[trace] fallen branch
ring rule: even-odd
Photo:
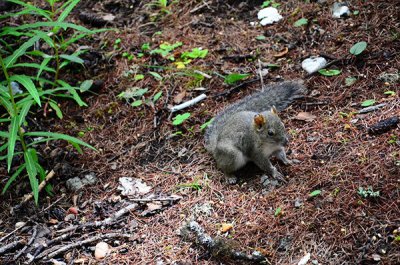
[[[387,105],[384,103],[380,104],[379,104],[375,106],[372,106],[364,108],[358,111],[357,110],[357,114],[363,114],[377,110],[380,108],[384,107],[385,106]]]
[[[110,233],[109,234],[99,235],[83,240],[80,240],[74,243],[64,246],[60,246],[59,250],[53,251],[54,248],[48,250],[44,252],[35,258],[36,260],[44,258],[46,258],[50,259],[66,252],[76,247],[88,244],[97,241],[105,239],[118,238],[130,238],[133,236],[130,234]]]
[[[231,247],[228,243],[221,239],[213,239],[212,237],[205,233],[203,228],[195,221],[191,221],[184,226],[181,230],[181,235],[185,236],[189,233],[194,234],[197,242],[198,243],[214,256],[225,257],[235,260],[239,260],[250,261],[254,263],[262,264],[269,263],[265,256],[260,253],[259,251],[255,251],[251,254],[247,254],[243,252],[235,250]]]
[[[4,246],[0,247],[0,255],[7,252],[8,251],[17,247],[25,242],[25,240],[23,239],[19,239],[21,240],[15,241]]]
[[[33,229],[32,235],[30,239],[26,245],[15,255],[14,260],[17,260],[26,250],[32,243],[36,238],[37,234],[37,226],[34,226]]]
[[[139,205],[136,203],[132,203],[118,211],[111,216],[101,221],[96,221],[94,222],[71,226],[64,229],[58,230],[57,233],[65,233],[76,230],[86,228],[93,227],[97,227],[110,225],[116,222],[119,218],[127,213],[132,210],[136,209]]]

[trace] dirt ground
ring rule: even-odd
[[[118,30],[104,32],[82,41],[72,48],[88,45],[91,51],[84,55],[86,66],[79,71],[64,73],[72,80],[98,80],[94,92],[82,95],[88,108],[80,108],[70,101],[62,102],[63,121],[54,116],[43,118],[42,110],[37,110],[38,127],[54,132],[61,132],[80,137],[99,151],[84,150],[84,155],[77,154],[71,147],[59,142],[43,145],[41,154],[45,168],[57,172],[53,180],[54,196],[49,198],[42,192],[39,208],[27,207],[12,214],[8,211],[29,191],[28,183],[21,182],[1,198],[0,238],[13,230],[16,222],[23,221],[50,226],[49,221],[55,210],[64,213],[74,204],[80,209],[76,223],[104,220],[130,202],[117,189],[119,177],[139,178],[152,188],[151,193],[164,196],[179,195],[182,199],[147,216],[143,215],[144,206],[123,217],[123,223],[80,233],[82,237],[115,231],[126,233],[135,222],[132,239],[108,240],[114,251],[100,264],[246,264],[242,261],[216,255],[189,240],[184,240],[177,232],[187,220],[195,220],[213,237],[225,239],[234,249],[249,253],[257,250],[267,257],[267,264],[296,264],[307,253],[312,254],[308,264],[400,264],[400,125],[386,132],[371,134],[367,129],[381,120],[400,116],[399,80],[386,80],[387,74],[400,74],[400,1],[347,1],[352,14],[347,18],[333,19],[331,9],[335,1],[277,1],[283,20],[268,26],[254,25],[263,1],[212,0],[208,1],[187,0],[171,3],[164,12],[145,1],[103,0],[99,1],[82,1],[69,19],[90,28],[114,28]],[[259,61],[270,65],[268,74],[262,79],[265,84],[286,80],[303,79],[308,90],[307,95],[280,114],[290,135],[289,158],[300,160],[298,164],[287,166],[272,161],[286,177],[287,182],[273,182],[265,188],[259,180],[263,173],[250,165],[240,172],[239,184],[228,185],[203,145],[203,131],[200,127],[229,104],[260,88]],[[171,60],[143,52],[142,44],[149,43],[151,51],[166,42],[172,44],[179,41],[183,44],[171,53],[177,58],[185,51],[200,47],[209,51],[205,58],[193,60],[180,70]],[[319,74],[308,75],[301,67],[301,62],[312,55],[321,55],[331,62],[330,69],[341,69],[340,75],[330,77]],[[144,98],[151,98],[162,90],[162,96],[153,104],[134,107],[117,95],[131,87],[149,88]],[[75,248],[57,258],[66,261],[82,260],[86,264],[94,264],[93,243]],[[66,180],[76,176],[81,177],[91,172],[97,176],[98,182],[75,194],[66,189]],[[204,93],[208,96],[204,101],[170,116],[169,107],[189,100]],[[364,114],[355,114],[362,108],[361,103],[368,99],[387,104],[378,110]],[[250,73],[250,78],[228,86],[220,76],[231,73]],[[368,43],[367,49],[357,57],[350,54],[349,49],[360,40]],[[173,126],[171,117],[190,111],[191,117],[181,125]],[[1,244],[22,238],[29,240],[32,230],[20,230]],[[365,198],[359,194],[359,188],[379,190],[379,197]],[[0,257],[2,264],[10,264],[15,253]],[[292,25],[301,18],[308,18],[308,25],[297,27]],[[313,116],[307,121],[296,118],[301,111]],[[105,23],[100,17],[113,13],[114,21]],[[223,224],[232,224],[234,228],[221,233]],[[348,77],[356,77],[355,84],[345,85]],[[322,191],[318,196],[309,196],[315,190]],[[209,77],[193,74],[195,69]],[[0,182],[0,189],[5,184],[4,176]],[[60,227],[72,222],[61,221]],[[135,80],[142,73],[144,79]],[[385,91],[395,91],[391,96]]]

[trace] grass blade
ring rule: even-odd
[[[7,152],[7,172],[9,172],[11,168],[11,165],[14,154],[15,144],[18,136],[19,122],[19,116],[14,116],[13,118],[12,116],[9,134],[9,142]]]
[[[11,68],[19,67],[23,67],[39,69],[41,71],[45,71],[54,73],[56,72],[55,69],[51,68],[41,64],[41,65],[34,63],[17,63],[19,64],[14,64]],[[47,58],[42,61],[48,59],[50,60],[52,58]]]
[[[47,132],[29,132],[25,133],[26,136],[45,137],[49,137],[57,139],[75,143],[89,148],[93,150],[97,150],[94,147],[77,138],[67,135],[59,133]]]
[[[40,107],[41,105],[40,98],[37,90],[35,85],[31,79],[31,78],[25,75],[14,75],[10,77],[10,80],[18,82],[24,86],[29,92],[30,94],[38,104]]]
[[[8,0],[8,1],[22,6],[26,8],[26,10],[27,10],[31,11],[29,13],[33,12],[46,18],[49,20],[51,20],[51,17],[49,11],[44,10],[36,7],[28,3],[22,2],[24,1],[14,0]]]
[[[19,115],[20,119],[19,122],[19,126],[20,126],[24,123],[26,115],[27,115],[33,102],[32,100],[25,102],[22,107]]]
[[[63,22],[67,17],[73,9],[79,2],[81,0],[72,0],[70,4],[66,7],[57,20],[59,22]]]
[[[35,157],[36,153],[35,150],[30,148],[24,154],[26,169],[28,173],[30,183],[35,202],[37,205],[38,201],[38,197],[39,193],[38,186],[39,186],[37,177],[37,170],[36,165],[37,161],[35,161]]]
[[[1,193],[1,195],[5,195],[4,194],[8,189],[9,187],[21,173],[26,167],[25,164],[22,164],[14,173],[8,180],[5,185]]]
[[[34,43],[40,39],[40,37],[36,36],[34,36],[31,38],[23,44],[11,55],[4,59],[4,62],[5,66],[7,69],[11,67],[16,61],[19,57],[23,55],[28,48],[34,45]]]

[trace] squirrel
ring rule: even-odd
[[[232,174],[241,168],[250,161],[254,162],[259,168],[271,176],[277,179],[282,179],[283,175],[271,164],[270,157],[274,156],[286,165],[293,164],[286,156],[285,147],[289,141],[283,123],[278,115],[278,111],[282,111],[297,98],[302,98],[306,91],[302,81],[286,81],[268,85],[261,91],[250,95],[229,106],[215,117],[205,132],[205,146],[208,152],[212,154],[216,161],[217,165],[228,177],[228,183],[232,184],[236,183],[236,177]]]

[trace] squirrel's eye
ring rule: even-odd
[[[274,131],[270,130],[268,130],[268,134],[269,136],[273,136],[274,135]]]

